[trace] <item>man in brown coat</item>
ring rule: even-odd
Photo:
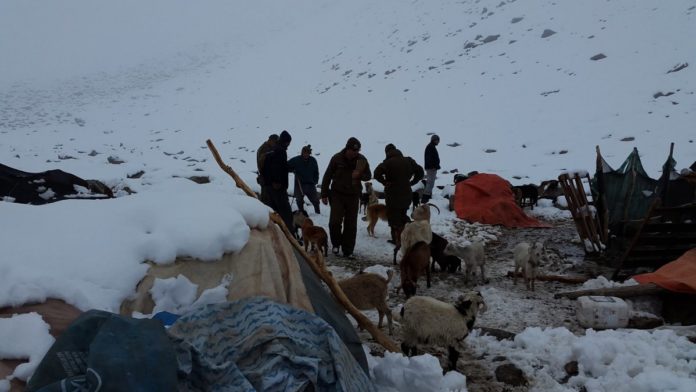
[[[257,178],[257,182],[261,187],[261,192],[259,198],[263,203],[268,204],[269,202],[267,193],[264,189],[264,180],[262,174],[262,172],[265,160],[266,154],[272,151],[278,141],[279,137],[277,134],[271,134],[268,139],[257,150],[257,155],[256,155],[258,174]]]
[[[359,201],[362,189],[361,181],[367,181],[371,179],[371,171],[366,158],[359,153],[361,145],[357,138],[352,137],[347,140],[346,147],[332,157],[324,174],[321,189],[321,200],[326,205],[330,202],[330,211],[329,230],[334,254],[337,255],[341,249],[345,257],[353,258],[357,229],[357,217],[359,209]]]
[[[385,199],[387,210],[387,215],[388,223],[391,229],[392,241],[397,242],[404,227],[409,220],[407,212],[412,200],[412,193],[411,186],[419,182],[424,176],[424,169],[419,165],[410,157],[404,157],[402,153],[392,144],[388,144],[385,148],[386,159],[375,169],[374,178],[385,186]]]

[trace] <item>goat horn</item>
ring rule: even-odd
[[[434,207],[438,212],[438,216],[440,213],[440,209],[435,205],[431,203],[427,203],[427,205]]]

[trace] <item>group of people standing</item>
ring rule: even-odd
[[[279,135],[272,134],[257,150],[258,181],[261,187],[260,200],[277,212],[292,232],[293,218],[287,192],[289,184],[288,175],[291,171],[295,174],[294,195],[299,210],[304,211],[304,196],[308,198],[314,208],[315,213],[320,214],[320,202],[330,206],[329,231],[333,253],[337,256],[341,251],[344,257],[353,258],[357,232],[357,220],[363,181],[368,181],[374,176],[366,157],[361,154],[361,143],[355,136],[348,139],[344,148],[332,156],[322,178],[320,194],[316,194],[319,177],[319,170],[310,145],[302,147],[301,154],[288,160],[287,149],[291,141],[291,136],[286,130]],[[426,183],[422,198],[423,203],[430,200],[440,160],[436,147],[440,141],[438,135],[432,135],[431,140],[425,150],[425,170],[412,158],[404,155],[391,143],[385,147],[385,159],[375,169],[374,178],[384,185],[388,221],[394,242],[409,219],[407,213],[412,200],[411,186],[426,178]]]

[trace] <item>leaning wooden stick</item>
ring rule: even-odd
[[[360,326],[368,331],[376,341],[386,349],[393,352],[398,352],[400,351],[394,342],[386,336],[361,312],[353,306],[331,274],[323,268],[323,260],[319,251],[316,260],[303,249],[294,237],[289,231],[281,217],[276,212],[270,213],[270,219],[278,225],[295,249],[307,260],[310,267],[328,286],[332,293],[339,302],[357,321]],[[217,150],[211,140],[206,140],[207,145],[220,167],[233,178],[237,186],[251,197],[257,198],[256,193],[251,190],[232,168],[223,162]]]

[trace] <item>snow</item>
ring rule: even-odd
[[[449,371],[443,376],[439,361],[434,356],[426,354],[409,358],[400,353],[394,353],[386,352],[383,358],[371,356],[369,350],[365,350],[368,360],[368,366],[377,390],[388,392],[448,391],[459,391],[466,392],[466,377],[457,371]]]
[[[332,2],[325,0],[230,2],[215,0],[201,4],[182,0],[124,1],[96,4],[88,0],[0,2],[0,37],[0,68],[0,163],[31,173],[58,168],[86,179],[98,179],[114,189],[116,200],[68,200],[42,206],[18,205],[10,195],[0,201],[3,228],[0,237],[0,307],[57,297],[80,308],[117,311],[121,301],[130,295],[148,267],[142,262],[169,263],[181,255],[211,260],[244,247],[250,229],[268,225],[268,208],[242,194],[213,160],[204,142],[211,138],[224,159],[256,191],[255,150],[271,134],[287,128],[294,137],[288,155],[299,154],[302,145],[312,144],[321,172],[350,135],[358,137],[373,170],[384,157],[384,145],[390,142],[420,163],[432,131],[440,135],[441,170],[436,184],[444,187],[432,201],[443,211],[432,218],[433,231],[455,242],[498,239],[497,228],[474,224],[455,225],[444,196],[453,194],[452,176],[477,170],[528,183],[557,178],[560,173],[587,173],[595,167],[595,146],[599,145],[606,161],[617,167],[636,146],[648,174],[656,178],[673,140],[678,166],[689,166],[696,152],[693,134],[696,109],[696,18],[692,0],[650,2],[589,0],[584,2],[458,1],[370,1]],[[603,367],[604,374],[580,374],[599,390],[680,390],[694,379],[693,360],[668,349],[661,354],[640,351],[655,362],[630,368],[623,359],[611,359],[631,376]],[[48,336],[40,316],[15,317],[0,330],[0,358],[10,354],[38,360]],[[667,333],[605,335],[611,331],[578,337],[556,330],[526,334],[531,357],[546,348],[559,357],[590,357],[581,350],[567,354],[572,342],[597,342],[598,336],[672,344],[675,338]],[[432,388],[465,384],[457,375],[436,378],[436,364],[425,355],[408,360],[394,355],[378,368],[389,389],[411,388],[387,377],[390,373],[413,378],[413,371],[424,371]],[[372,239],[359,224],[356,254],[369,261],[391,257],[386,223],[380,222]],[[165,303],[191,289],[184,281],[158,282],[163,294],[158,307],[178,309],[193,305],[190,295]],[[537,208],[525,212],[549,221],[567,219],[569,214],[542,200]],[[536,383],[544,385],[560,365],[540,362]],[[218,301],[234,276],[197,300]],[[311,218],[326,228],[329,210],[322,205],[322,213]],[[212,183],[198,186],[185,177],[206,175]],[[495,287],[487,287],[483,296],[502,296]],[[601,52],[607,57],[593,62],[590,58]],[[557,33],[540,39],[546,28]],[[674,73],[675,64],[691,64]],[[684,342],[684,354],[694,349]],[[530,338],[547,344],[531,345]]]
[[[2,344],[0,344],[0,358],[11,359],[28,359],[27,363],[20,364],[14,371],[12,377],[25,381],[31,376],[48,350],[55,340],[49,333],[49,324],[45,323],[40,315],[34,312],[23,314],[15,315],[10,318],[0,318],[0,337],[2,337]],[[2,380],[0,380],[0,388],[2,388]]]
[[[472,334],[467,341],[479,354],[490,356],[503,355],[527,374],[534,376],[535,381],[530,391],[573,391],[582,386],[586,387],[588,391],[635,391],[639,392],[660,391],[696,391],[696,346],[669,330],[642,331],[638,330],[594,331],[589,328],[584,335],[576,336],[564,328],[546,328],[530,327],[517,335],[513,341],[498,341],[491,337]],[[567,375],[563,367],[570,361],[578,361],[579,374],[570,378],[566,385],[559,382]]]

